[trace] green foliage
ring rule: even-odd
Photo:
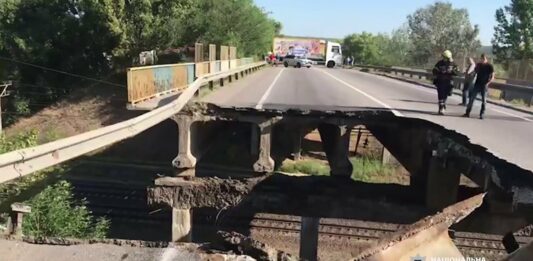
[[[38,135],[37,131],[29,131],[24,133],[20,133],[16,135],[11,137],[7,137],[4,135],[0,135],[0,154],[20,149],[37,145]]]
[[[511,104],[516,106],[523,107],[527,106],[527,103],[522,99],[514,99],[510,101]]]
[[[368,64],[374,65],[379,63],[380,58],[382,54],[380,49],[378,45],[380,36],[375,36],[370,33],[364,32],[360,34],[352,34],[345,37],[343,41],[344,55],[347,56],[353,56],[355,63]]]
[[[467,56],[475,52],[481,45],[478,38],[479,30],[477,25],[472,26],[470,22],[468,13],[466,9],[454,9],[451,3],[437,2],[433,4],[417,10],[412,14],[408,16],[409,35],[412,45],[410,56],[415,64],[424,65],[433,63],[440,55],[445,50],[451,50],[455,57],[462,56]]]
[[[357,157],[358,158],[351,158],[350,160],[354,168],[351,178],[356,181],[381,183],[382,182],[391,182],[395,181],[399,178],[395,176],[396,170],[394,166],[388,165],[383,165],[379,159],[377,159],[366,157],[361,158]],[[326,176],[330,174],[330,169],[327,163],[322,161],[309,159],[311,160],[291,161],[285,161],[281,166],[280,170],[287,173],[300,173],[312,175]]]
[[[345,37],[343,41],[344,56],[353,56],[355,64],[381,65],[390,66],[394,65],[399,66],[407,65],[408,61],[407,57],[409,52],[410,44],[407,28],[403,27],[392,32],[392,35],[382,34],[373,35],[373,34],[364,32],[360,34],[352,34]]]
[[[496,11],[496,18],[497,24],[492,42],[495,54],[500,61],[505,61],[508,59],[533,59],[533,31],[530,29],[533,28],[533,0],[511,0],[511,4]]]
[[[330,168],[324,163],[319,161],[313,160],[303,160],[291,162],[287,161],[281,166],[280,170],[287,173],[302,173],[306,174],[313,175],[325,176],[330,174]]]
[[[272,40],[278,30],[281,30],[281,24],[269,18],[265,12],[254,4],[252,0],[234,0],[230,1],[208,0],[198,0],[196,7],[198,11],[194,12],[188,25],[188,42],[200,41],[201,42],[236,46],[238,51],[241,56],[245,56],[263,54],[272,48]]]
[[[270,49],[274,33],[281,31],[281,24],[269,18],[267,14],[250,0],[221,1],[217,0],[85,0],[70,1],[58,0],[2,0],[0,4],[0,56],[19,61],[95,78],[104,78],[113,72],[132,65],[137,58],[140,51],[174,49],[192,45],[196,42],[212,43],[236,46],[240,55],[254,55],[262,53]],[[25,115],[52,103],[74,89],[87,86],[92,82],[75,77],[14,62],[0,61],[0,79],[11,79],[17,82],[13,92],[19,99],[9,99],[9,104],[5,108],[17,115]]]
[[[499,78],[501,78],[505,79],[510,78],[509,71],[510,70],[506,69],[505,65],[497,63],[493,64],[496,76]]]
[[[52,186],[49,186],[29,202],[32,209],[31,213],[24,219],[23,229],[24,234],[37,237],[53,237],[96,238],[104,238],[110,225],[109,220],[102,218],[95,220],[91,215],[90,211],[86,209],[86,201],[77,201],[73,198],[71,185],[67,181],[62,181]]]
[[[395,171],[393,166],[387,165],[382,164],[380,160],[376,159],[368,158],[362,157],[364,158],[352,158],[351,161],[354,168],[352,175],[352,179],[357,181],[370,182],[385,182],[390,181],[391,177]]]

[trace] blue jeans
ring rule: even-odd
[[[470,114],[471,111],[473,106],[474,101],[479,93],[480,95],[481,93],[481,99],[482,103],[481,106],[480,115],[483,115],[485,111],[486,107],[486,98],[487,90],[486,86],[480,86],[476,85],[471,89],[469,93],[469,102],[467,107],[466,114]]]
[[[463,105],[467,105],[469,102],[469,95],[470,93],[472,88],[471,88],[473,84],[469,82],[465,81],[464,84],[462,91],[462,103]]]

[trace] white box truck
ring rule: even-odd
[[[343,60],[342,53],[342,47],[339,43],[332,41],[318,38],[300,37],[288,37],[275,37],[273,43],[273,54],[282,58],[288,55],[292,55],[309,59],[325,65],[329,68],[332,68],[338,65],[342,65]]]

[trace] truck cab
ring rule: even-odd
[[[342,57],[342,49],[340,44],[335,42],[328,41],[326,45],[326,50],[325,65],[329,68],[333,68],[338,65],[342,65],[343,58]]]

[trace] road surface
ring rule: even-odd
[[[458,105],[461,97],[454,95],[448,101],[448,110],[445,117],[437,115],[437,97],[436,90],[426,87],[349,69],[328,69],[323,67],[303,68],[292,68],[274,67],[262,70],[252,75],[218,90],[207,96],[202,100],[223,107],[241,107],[261,109],[298,109],[331,110],[388,109],[398,116],[424,119],[454,130],[469,137],[472,143],[481,145],[497,156],[533,172],[533,115],[519,112],[494,105],[488,104],[484,121],[479,119],[479,101],[471,112],[471,118],[462,118],[466,108]]]

